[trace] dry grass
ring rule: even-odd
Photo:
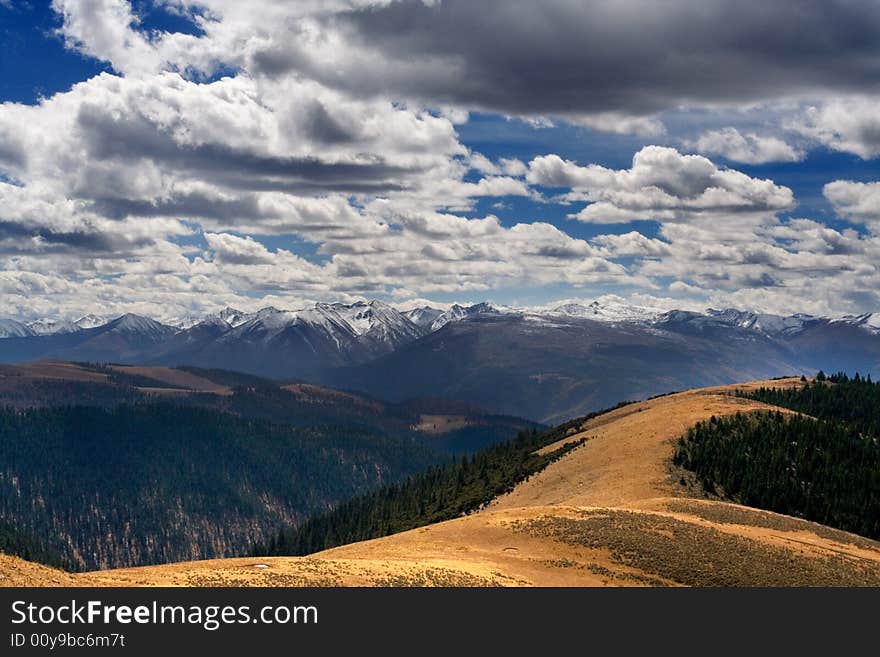
[[[232,392],[230,388],[213,382],[206,378],[181,370],[160,366],[138,366],[114,365],[110,368],[119,373],[146,377],[169,385],[187,389],[192,391],[228,395]],[[154,390],[153,387],[147,390]]]
[[[292,384],[282,385],[281,388],[293,394],[297,401],[304,403],[318,404],[325,403],[329,400],[333,402],[346,402],[355,407],[371,410],[379,411],[383,408],[381,403],[359,395],[325,387],[309,384],[296,383]]]
[[[425,433],[435,435],[439,435],[464,428],[472,424],[468,417],[463,415],[436,415],[424,414],[420,416],[420,422],[412,428],[416,430]]]
[[[880,586],[880,571],[877,561],[844,554],[818,555],[774,545],[700,524],[653,513],[608,509],[584,511],[581,518],[547,517],[516,524],[517,530],[571,545],[609,551],[613,561],[679,584],[704,587],[833,586]]]

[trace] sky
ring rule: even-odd
[[[0,0],[0,315],[26,320],[135,312],[165,319],[212,312],[224,306],[297,308],[319,301],[381,299],[402,307],[484,301],[533,306],[607,298],[660,308],[736,308],[770,313],[857,314],[880,311],[880,4],[875,0],[702,0],[321,0]]]

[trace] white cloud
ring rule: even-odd
[[[657,146],[648,146],[635,153],[630,170],[615,170],[596,165],[581,166],[552,154],[533,159],[526,179],[533,184],[571,188],[567,199],[589,201],[588,205],[572,217],[585,222],[596,223],[624,223],[637,219],[654,219],[664,221],[683,221],[706,216],[771,215],[794,206],[792,191],[769,180],[756,179],[734,170],[720,168],[703,156],[683,155],[675,149]]]
[[[832,205],[837,213],[852,222],[868,225],[876,234],[880,234],[880,182],[871,182],[867,183],[839,180],[824,185],[823,193]]]
[[[727,127],[722,129],[704,132],[696,141],[687,143],[689,147],[701,153],[719,155],[731,161],[749,164],[761,164],[771,162],[793,162],[803,160],[805,153],[793,147],[783,140],[773,136],[762,136],[755,133],[742,133],[734,127]]]
[[[614,257],[632,256],[655,257],[666,255],[670,253],[668,244],[660,240],[649,238],[636,231],[631,231],[627,233],[602,235],[594,238],[593,242],[607,248]]]
[[[631,116],[615,112],[602,112],[597,114],[572,117],[568,118],[569,122],[602,132],[624,135],[635,135],[643,137],[657,137],[665,133],[666,129],[661,120],[653,116]]]
[[[158,71],[161,62],[156,47],[140,32],[133,28],[139,23],[128,0],[52,0],[51,7],[63,17],[61,32],[69,46],[85,54],[111,63],[116,70],[128,74],[152,73]]]
[[[880,112],[878,108],[879,98],[875,96],[866,97],[854,96],[852,97],[836,98],[808,108],[803,115],[789,121],[789,127],[802,133],[807,136],[832,149],[855,154],[865,160],[880,157]]]

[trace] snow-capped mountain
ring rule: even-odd
[[[81,328],[73,322],[63,320],[47,319],[43,318],[27,324],[28,328],[36,335],[44,335],[70,333],[81,330]]]
[[[174,317],[165,321],[166,324],[181,330],[187,330],[200,323],[207,320],[209,318],[199,315],[184,315],[186,316]]]
[[[616,301],[603,300],[602,302],[597,300],[588,304],[572,303],[563,304],[550,309],[549,314],[577,317],[596,321],[613,322],[648,322],[656,320],[663,312],[657,310],[628,304]]]
[[[98,327],[106,324],[109,320],[108,318],[91,314],[87,314],[74,322],[75,325],[82,329],[89,329]]]
[[[269,307],[250,314],[230,307],[204,316],[185,328],[175,327],[132,313],[106,321],[89,315],[71,325],[46,319],[30,326],[13,319],[0,321],[0,363],[47,358],[192,366],[236,370],[285,379],[296,378],[361,389],[381,397],[393,386],[394,394],[465,395],[463,385],[494,385],[499,391],[507,385],[501,371],[522,358],[509,355],[530,352],[531,364],[523,370],[522,405],[534,394],[549,395],[555,385],[580,380],[567,361],[578,362],[586,374],[600,366],[609,372],[628,366],[632,381],[639,381],[643,371],[656,376],[687,363],[688,378],[681,378],[680,385],[825,369],[873,372],[880,370],[880,313],[831,317],[785,316],[732,309],[696,311],[665,311],[628,304],[621,299],[607,296],[591,302],[573,302],[537,308],[514,308],[485,303],[454,305],[444,312],[427,306],[403,312],[384,302],[321,303],[294,311]],[[484,345],[509,339],[506,351],[494,353]],[[442,372],[449,390],[433,389]],[[531,380],[543,382],[541,391],[531,390]],[[507,377],[520,377],[520,372],[508,371]],[[516,409],[488,404],[511,413]],[[450,378],[455,371],[465,378]]]
[[[803,330],[807,322],[814,320],[812,316],[804,314],[799,314],[788,316],[783,316],[730,309],[720,310],[708,309],[706,315],[727,324],[762,332],[771,336],[793,335]]]
[[[448,323],[458,321],[481,314],[500,314],[503,310],[487,302],[483,302],[468,306],[463,306],[456,304],[450,307],[450,309],[439,315],[432,323],[430,327],[431,331],[437,331]]]
[[[250,316],[248,320],[238,325],[223,340],[228,342],[239,339],[256,340],[270,340],[295,327],[308,327],[323,339],[332,342],[341,348],[347,344],[384,345],[393,348],[423,335],[424,331],[392,306],[379,301],[349,303],[318,303],[314,307],[291,311],[280,310],[275,308],[265,308]]]
[[[363,340],[367,340],[386,345],[394,346],[414,340],[425,334],[426,330],[414,322],[407,316],[388,304],[374,300],[369,302],[358,302],[348,305],[339,303],[329,304],[318,304],[316,308],[329,312],[335,313],[350,325],[357,336]]]
[[[843,323],[859,327],[873,334],[880,334],[880,313],[869,313],[858,316],[848,315],[829,319],[833,323]]]
[[[771,336],[792,335],[803,329],[806,323],[815,318],[805,315],[795,315],[787,317],[729,309],[720,310],[710,309],[703,313],[694,311],[674,310],[668,311],[659,315],[654,322],[659,325],[675,325],[686,326],[694,330],[702,331],[714,329],[731,328],[743,329],[760,333]]]
[[[253,316],[250,314],[230,307],[226,307],[218,313],[217,312],[216,317],[234,327],[239,326],[249,320]]]
[[[147,337],[155,339],[161,339],[177,332],[174,328],[156,321],[147,317],[131,313],[127,313],[109,322],[101,327],[103,329],[102,333],[110,333],[135,335]]]
[[[170,319],[166,323],[181,330],[187,330],[195,326],[206,322],[215,323],[218,319],[232,327],[239,326],[252,317],[252,314],[241,311],[231,307],[226,307],[218,312],[206,315],[187,315]]]
[[[404,312],[403,314],[415,324],[420,327],[430,330],[431,326],[438,317],[443,314],[442,310],[428,306],[422,306]]]
[[[12,319],[0,319],[0,338],[15,338],[26,337],[35,335],[35,332],[26,325],[25,324]]]

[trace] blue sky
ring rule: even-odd
[[[535,3],[336,0],[296,3],[171,0],[9,1],[0,2],[0,295],[10,315],[27,318],[132,310],[165,317],[211,311],[223,305],[293,307],[319,301],[378,297],[402,305],[480,301],[533,306],[614,295],[635,304],[691,308],[732,306],[769,312],[860,313],[878,310],[880,209],[878,85],[880,26],[870,2],[780,3],[739,2],[734,16],[722,2],[708,1],[699,13],[677,1],[660,11],[652,2],[627,0],[613,5],[556,0]]]

